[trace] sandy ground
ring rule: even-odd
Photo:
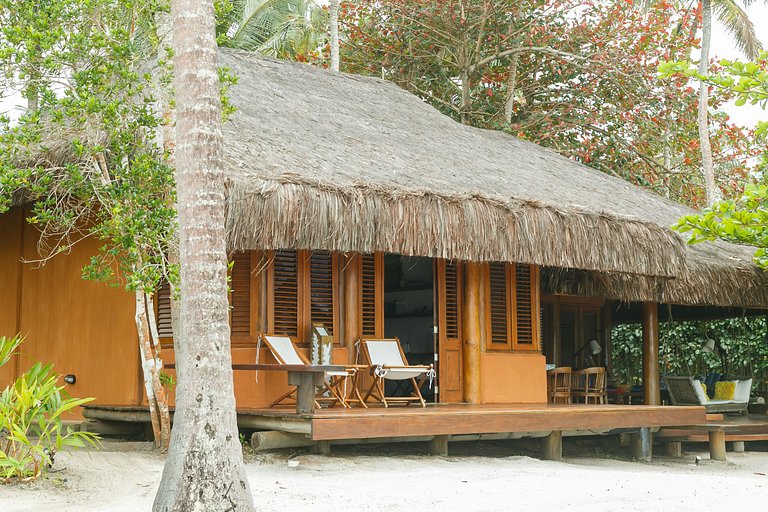
[[[584,511],[686,511],[721,510],[739,512],[743,509],[764,510],[768,502],[768,452],[728,453],[728,462],[709,461],[706,452],[698,453],[703,459],[699,465],[692,464],[695,454],[687,451],[683,458],[657,457],[652,464],[633,462],[624,457],[588,452],[566,457],[564,462],[548,462],[522,455],[509,455],[520,450],[501,443],[462,443],[457,455],[434,457],[424,455],[423,445],[339,448],[331,458],[290,452],[248,456],[247,469],[257,508],[262,511],[331,510],[335,512],[356,511],[438,510],[442,511],[553,510]],[[59,453],[52,473],[35,483],[0,486],[0,511],[130,511],[149,510],[162,473],[163,457],[144,443],[109,443],[104,451]],[[298,468],[288,467],[287,460],[299,460]]]

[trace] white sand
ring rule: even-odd
[[[399,449],[395,456],[357,455],[350,451],[331,457],[300,455],[292,458],[300,463],[298,468],[288,468],[288,453],[250,457],[247,468],[258,511],[331,510],[335,512],[368,510],[374,511],[418,510],[469,511],[523,510],[614,511],[718,511],[741,512],[742,507],[765,511],[768,500],[768,452],[728,453],[728,462],[709,461],[706,453],[701,453],[702,461],[697,467],[691,463],[695,454],[689,453],[679,459],[659,457],[651,464],[606,458],[577,457],[561,462],[542,461],[524,456],[488,456],[494,448],[463,449],[462,456],[436,457],[414,455],[419,449]],[[163,456],[140,447],[138,451],[73,452],[59,454],[53,472],[38,483],[0,486],[0,511],[126,511],[149,510],[162,472]],[[375,447],[366,453],[376,454]]]

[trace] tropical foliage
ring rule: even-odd
[[[75,431],[62,423],[62,416],[74,408],[94,400],[90,398],[81,399],[69,397],[62,386],[58,385],[59,376],[54,372],[51,364],[36,363],[29,370],[18,377],[14,383],[0,392],[0,483],[15,480],[34,480],[52,465],[56,452],[65,447],[98,447],[98,436],[85,431]],[[0,367],[7,363],[24,339],[17,336],[12,338],[0,337]]]
[[[705,322],[674,322],[662,323],[659,329],[661,372],[676,375],[704,376],[710,372],[723,373],[723,365],[724,361],[727,367],[725,372],[731,376],[755,376],[768,369],[768,343],[766,343],[766,324],[764,318],[735,318],[725,320]],[[642,328],[635,323],[615,326],[612,332],[612,376],[623,384],[632,385],[641,383],[642,373]],[[704,353],[700,347],[707,338],[718,340],[727,354],[725,361],[714,352]]]
[[[321,8],[312,0],[234,0],[220,3],[217,19],[218,45],[257,52],[262,54],[284,59],[303,60],[318,59],[328,42],[328,18],[327,11]]]
[[[555,149],[586,164],[647,187],[669,197],[695,205],[703,204],[702,180],[698,172],[701,160],[697,132],[697,94],[682,78],[675,83],[659,82],[656,68],[662,60],[685,59],[699,42],[696,38],[697,12],[662,1],[645,10],[633,7],[631,3],[610,1],[540,0],[489,2],[477,0],[426,1],[416,0],[362,1],[343,5],[342,20],[346,35],[342,60],[348,71],[377,75],[394,81],[459,121],[479,127],[503,130]],[[722,187],[738,190],[738,180],[750,171],[753,141],[721,113],[713,116],[713,147]],[[709,104],[714,111],[728,99],[728,95],[720,95]]]

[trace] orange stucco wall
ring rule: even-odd
[[[546,384],[545,357],[539,353],[502,353],[484,352],[481,356],[481,375],[482,397],[483,403],[546,403]]]
[[[70,254],[57,256],[42,266],[31,263],[21,264],[21,292],[15,293],[20,301],[19,324],[9,322],[7,311],[16,309],[7,296],[0,298],[0,311],[6,311],[0,319],[0,334],[13,334],[17,329],[26,339],[20,350],[18,371],[23,372],[36,362],[52,362],[59,375],[74,374],[78,381],[73,385],[67,385],[67,392],[76,397],[95,397],[98,403],[111,404],[132,404],[138,401],[139,371],[136,332],[133,316],[134,303],[132,294],[105,284],[82,280],[81,269],[98,249],[98,240],[84,240],[76,245]],[[22,214],[17,210],[0,216],[0,274],[3,284],[20,281],[11,279],[14,268],[18,269],[19,254],[13,255],[13,240],[22,240],[22,257],[29,261],[39,259],[37,249],[38,233],[34,227],[22,221]],[[0,385],[7,385],[14,376],[4,373],[0,377]]]

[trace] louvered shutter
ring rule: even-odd
[[[299,297],[298,285],[299,281],[298,268],[298,260],[296,251],[282,251],[274,251],[271,272],[271,287],[272,299],[269,305],[271,310],[269,316],[271,321],[269,327],[269,333],[296,337],[298,335]]]
[[[445,334],[447,338],[457,339],[460,337],[459,290],[459,278],[458,263],[454,262],[445,262],[445,316],[446,320],[445,327]]]
[[[327,252],[313,252],[309,258],[310,296],[310,322],[306,329],[310,329],[312,323],[321,323],[332,336],[335,332],[337,313],[337,306],[334,300],[334,291],[338,288],[337,284],[336,259],[335,255]]]
[[[171,308],[171,290],[169,282],[163,282],[157,292],[156,302],[157,306],[156,325],[159,338],[172,338],[173,336]]]
[[[362,293],[361,302],[361,336],[371,338],[383,337],[383,322],[381,316],[383,309],[383,253],[361,254],[361,276],[362,284],[361,289]]]
[[[230,294],[231,305],[230,315],[231,335],[234,337],[250,337],[250,282],[251,278],[250,259],[250,253],[246,252],[237,252],[232,255],[231,260],[233,264],[231,271],[230,280],[231,296]]]
[[[509,279],[507,273],[508,267],[506,263],[496,262],[489,263],[489,293],[490,297],[489,301],[490,333],[490,349],[508,349],[512,347],[511,338],[511,332],[509,318],[510,309],[509,298]]]

